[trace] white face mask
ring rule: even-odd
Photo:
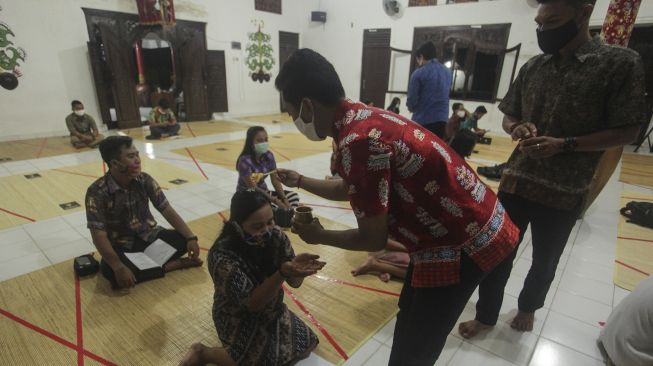
[[[465,117],[466,113],[464,112],[466,111],[461,110],[457,111],[457,116],[461,118]]]
[[[83,109],[79,110],[75,110],[74,113],[78,116],[83,116],[85,114],[85,110]]]
[[[294,124],[301,133],[311,141],[323,141],[327,137],[321,137],[317,134],[315,123],[315,119],[314,114],[310,123],[307,123],[302,119],[301,114],[303,106],[303,100],[300,104],[300,108],[298,118],[294,120]]]

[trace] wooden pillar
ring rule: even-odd
[[[641,0],[611,0],[602,29],[601,34],[602,39],[608,44],[613,44],[627,47],[635,23]],[[586,211],[600,193],[614,172],[621,158],[623,151],[623,147],[606,150],[602,156],[599,163],[591,184],[590,189],[584,201],[585,205],[583,212]]]

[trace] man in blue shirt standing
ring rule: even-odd
[[[448,118],[449,102],[449,97],[452,81],[452,72],[436,59],[436,49],[432,42],[427,42],[420,47],[416,52],[416,61],[419,66],[412,74],[409,82],[407,104],[408,109],[413,113],[412,120],[420,124],[441,138],[445,137],[445,129]]]

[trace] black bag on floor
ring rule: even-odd
[[[631,201],[625,207],[620,210],[620,213],[627,218],[628,218],[627,222],[633,223],[644,227],[653,228],[653,203],[649,202],[643,202]]]

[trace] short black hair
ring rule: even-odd
[[[453,139],[450,144],[450,147],[459,155],[464,158],[470,156],[473,152],[475,146],[478,140],[478,136],[472,131],[468,129],[463,129],[458,131]]]
[[[284,100],[297,108],[303,98],[311,98],[326,106],[333,107],[339,104],[341,100],[345,98],[345,92],[340,79],[334,67],[328,60],[318,53],[310,49],[301,49],[294,52],[282,67],[275,81],[275,86],[282,94]]]
[[[463,103],[455,102],[457,103],[453,103],[452,107],[452,111],[455,112],[463,105]]]
[[[417,56],[421,56],[426,60],[428,60],[435,59],[437,55],[437,50],[435,46],[432,42],[431,43],[430,41],[423,44],[415,51],[415,55]]]
[[[596,4],[596,0],[538,0],[536,1],[540,4],[544,4],[557,1],[563,1],[567,4],[578,10],[579,10],[585,5],[589,4],[594,6]]]
[[[127,136],[109,136],[102,141],[99,145],[99,149],[102,159],[108,166],[112,160],[119,160],[121,152],[123,147],[128,148],[132,145],[133,141],[131,137]]]
[[[74,109],[76,105],[83,105],[83,103],[81,101],[77,100],[73,100],[71,103],[71,108]]]
[[[487,114],[488,111],[487,110],[484,106],[479,106],[475,109],[475,113]]]
[[[170,108],[170,103],[167,99],[163,98],[161,98],[158,102],[158,106],[164,109],[166,109]]]

